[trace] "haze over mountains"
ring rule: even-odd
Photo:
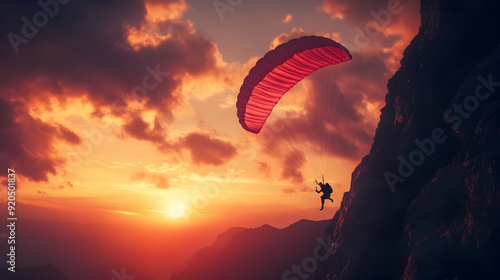
[[[183,266],[184,268],[169,279],[173,280],[204,279],[259,279],[263,280],[280,279],[283,273],[294,265],[300,265],[303,259],[313,255],[317,246],[322,250],[327,242],[326,229],[330,221],[317,221],[301,220],[285,228],[280,229],[267,225],[255,228],[247,228],[239,227],[231,228],[218,236],[211,246],[204,247],[193,254]],[[134,277],[138,280],[157,280],[166,278],[157,278],[147,275],[148,268],[139,265],[121,264],[112,263],[120,259],[115,256],[130,250],[117,248],[106,256],[99,256],[102,252],[88,252],[97,259],[93,262],[85,262],[85,256],[80,255],[85,251],[83,247],[91,248],[96,247],[89,240],[79,239],[83,242],[79,246],[69,247],[66,254],[70,251],[79,253],[76,258],[66,258],[68,262],[63,262],[59,259],[52,256],[47,256],[47,261],[57,261],[61,268],[51,263],[40,265],[18,267],[15,274],[10,273],[6,269],[2,269],[0,276],[6,279],[27,280],[92,280],[127,279]],[[37,247],[32,243],[27,243],[33,259],[36,259],[35,250],[41,255],[44,251],[50,255],[56,253],[42,246]],[[75,223],[74,229],[81,228]]]

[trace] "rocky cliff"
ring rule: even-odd
[[[353,172],[350,192],[344,194],[340,209],[335,215],[328,233],[333,235],[333,242],[342,246],[333,246],[333,253],[327,261],[320,264],[316,279],[500,279],[500,200],[498,167],[500,152],[499,122],[500,102],[500,1],[486,0],[421,0],[422,27],[404,53],[400,68],[388,82],[388,92],[372,148]]]

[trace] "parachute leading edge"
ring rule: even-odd
[[[237,109],[237,114],[240,123],[245,130],[255,133],[259,133],[274,107],[285,93],[301,80],[315,71],[321,68],[332,65],[351,60],[352,56],[347,49],[340,44],[328,38],[316,36],[305,36],[300,38],[294,39],[280,45],[273,50],[269,51],[263,58],[261,58],[251,70],[241,86],[236,105]]]

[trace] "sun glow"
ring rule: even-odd
[[[170,202],[167,207],[166,212],[167,215],[171,218],[176,219],[180,218],[186,214],[186,206],[184,203],[178,202]]]

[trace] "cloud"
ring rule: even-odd
[[[294,194],[296,192],[295,189],[294,189],[290,187],[286,187],[288,188],[284,188],[282,189],[283,193],[288,194]]]
[[[160,189],[167,189],[170,187],[168,178],[163,175],[158,173],[140,172],[136,172],[131,176],[131,180],[134,181],[138,181],[143,182],[149,186],[154,187]]]
[[[152,142],[160,151],[174,155],[178,155],[179,150],[188,150],[190,154],[192,162],[198,165],[220,165],[233,158],[237,155],[237,151],[234,145],[227,141],[222,140],[212,136],[204,132],[191,132],[184,136],[171,140],[168,139],[157,117],[155,118],[153,127],[151,129],[149,124],[140,117],[136,115],[123,125],[124,132],[137,139]]]
[[[46,196],[48,194],[46,192],[41,190],[37,190],[37,193],[42,196]]]
[[[48,181],[48,175],[56,173],[57,168],[64,163],[64,159],[57,155],[54,145],[57,140],[61,140],[66,142],[75,143],[79,137],[68,129],[60,125],[51,125],[29,115],[22,103],[18,102],[11,102],[0,98],[0,135],[4,135],[0,140],[0,153],[2,160],[0,163],[0,168],[4,169],[11,168],[15,169],[17,174],[21,174],[28,179],[35,181]]]
[[[268,163],[264,162],[256,162],[257,166],[257,170],[259,175],[261,176],[265,179],[270,179],[271,177],[271,167]]]
[[[198,132],[191,132],[179,140],[178,146],[188,150],[190,153],[192,162],[198,165],[211,165],[218,166],[233,158],[238,154],[235,146],[229,142],[212,137],[206,133]]]
[[[141,116],[136,115],[131,118],[124,124],[123,129],[128,135],[139,140],[149,141],[150,142],[158,145],[163,148],[170,146],[166,140],[166,136],[160,123],[159,119],[155,116],[153,128],[149,128],[149,124],[145,121],[140,117]]]
[[[69,129],[59,124],[58,125],[59,131],[59,135],[61,139],[62,139],[67,143],[73,145],[77,145],[82,143],[82,139],[75,133]]]
[[[0,56],[3,62],[0,66],[0,74],[3,78],[0,84],[1,95],[5,98],[15,97],[22,100],[36,99],[40,102],[48,102],[49,98],[56,97],[62,100],[70,98],[85,98],[95,106],[96,116],[100,116],[114,104],[123,105],[123,110],[113,111],[118,116],[123,116],[129,104],[129,97],[140,96],[143,106],[166,116],[172,116],[172,109],[184,102],[179,94],[184,75],[194,76],[215,74],[218,70],[216,66],[217,52],[215,45],[195,32],[188,22],[177,19],[156,20],[156,26],[165,36],[155,45],[147,45],[137,49],[132,47],[129,41],[130,30],[149,24],[147,11],[143,2],[138,0],[113,1],[100,2],[98,9],[93,1],[74,1],[60,7],[59,13],[27,43],[19,45],[19,54],[15,54],[9,40],[3,40],[0,44]],[[5,35],[12,32],[21,36],[23,23],[19,20],[23,15],[28,17],[40,9],[36,1],[8,1],[5,5],[10,8],[0,11],[0,33]],[[181,5],[185,1],[178,1]]]
[[[298,27],[294,27],[289,33],[284,32],[274,38],[269,45],[270,50],[274,49],[279,45],[287,42],[291,40],[292,39],[299,38],[303,36],[308,36],[312,35],[321,36],[327,38],[329,38],[341,44],[342,40],[342,39],[339,32],[326,33],[324,32],[317,32],[313,34],[306,32],[302,28]]]
[[[55,110],[70,99],[80,99],[93,106],[93,116],[97,118],[113,115],[124,120],[123,135],[152,143],[162,151],[167,151],[166,127],[161,127],[156,118],[152,128],[136,113],[137,109],[154,112],[159,119],[173,120],[173,110],[185,102],[181,93],[184,77],[195,77],[217,75],[219,69],[216,62],[220,59],[216,46],[193,29],[192,24],[180,18],[187,6],[184,0],[158,1],[124,0],[112,0],[98,3],[94,1],[71,1],[65,5],[59,5],[59,12],[53,17],[49,17],[47,24],[28,34],[23,42],[11,44],[6,34],[27,35],[21,18],[25,17],[31,21],[35,13],[42,10],[35,0],[27,1],[6,0],[2,3],[9,9],[0,9],[0,32],[6,40],[0,40],[0,74],[2,78],[0,85],[1,114],[0,131],[9,133],[9,139],[2,139],[0,150],[5,159],[1,166],[18,166],[21,173],[31,180],[46,181],[49,174],[55,174],[64,161],[54,148],[54,141],[59,140],[71,145],[79,145],[83,140],[71,130],[59,124],[37,118],[37,108]],[[11,103],[24,110],[22,117],[16,115]],[[154,34],[154,41],[148,41],[144,34]],[[161,5],[164,9],[148,9],[148,7]],[[164,14],[151,14],[160,10]]]
[[[420,1],[410,1],[388,0],[384,1],[376,0],[324,0],[321,6],[321,9],[332,16],[332,18],[339,18],[355,24],[364,23],[375,19],[374,14],[379,15],[383,14],[388,16],[388,20],[393,21],[391,20],[397,21],[406,16],[408,16],[416,10],[418,13]],[[388,13],[380,12],[382,11],[387,11]]]
[[[293,183],[301,183],[305,180],[301,170],[306,161],[306,157],[304,151],[298,150],[294,150],[286,155],[283,162],[282,171],[281,176],[282,174],[282,179],[290,180]]]
[[[294,194],[298,192],[310,192],[311,190],[305,187],[297,188],[290,187],[286,187],[282,189],[282,190],[284,194]]]
[[[70,181],[66,181],[65,183],[58,186],[55,186],[50,189],[55,190],[62,190],[67,188],[68,187],[72,189],[74,188],[74,186]]]
[[[292,19],[292,15],[290,14],[286,14],[285,18],[281,21],[284,23],[289,23]]]
[[[269,46],[269,50],[274,49],[279,45],[288,41],[294,38],[299,38],[303,36],[308,35],[302,28],[293,28],[290,33],[282,33],[274,38],[271,42]]]
[[[331,15],[332,18],[341,19],[352,26],[351,38],[354,42],[354,46],[348,46],[355,52],[366,47],[372,47],[381,48],[394,53],[392,63],[394,68],[398,68],[402,53],[413,37],[417,34],[420,23],[420,1],[411,1],[389,0],[385,1],[371,0],[356,0],[352,1],[348,0],[324,0],[321,6],[321,10]]]
[[[312,35],[320,36],[324,37],[329,38],[338,42],[341,42],[342,40],[339,33],[338,32],[328,33],[321,32],[317,32],[313,34],[306,32],[301,28],[294,27],[289,33],[284,32],[280,34],[274,38],[271,42],[269,46],[269,50],[274,49],[279,45],[283,43],[285,43],[292,39],[297,38],[299,38],[303,36]]]

